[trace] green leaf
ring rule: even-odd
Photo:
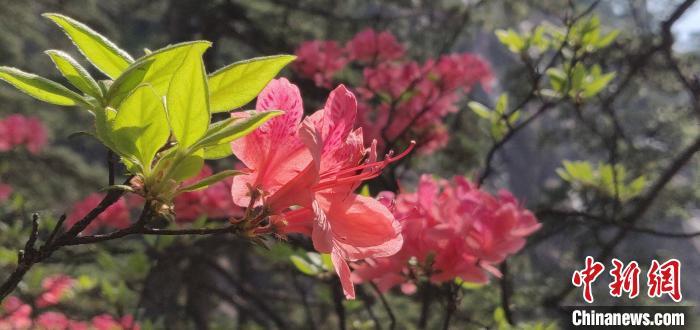
[[[596,95],[604,89],[612,80],[615,76],[615,72],[611,72],[606,74],[605,74],[596,78],[591,82],[585,85],[582,95],[585,99]]]
[[[272,79],[289,63],[297,57],[290,55],[276,55],[278,56],[260,57],[234,63],[218,70],[209,76],[209,88],[211,107],[211,111],[215,113],[229,111],[243,106],[255,98],[268,83]]]
[[[208,160],[213,160],[225,158],[230,156],[233,154],[230,143],[226,143],[222,144],[216,145],[209,147],[204,147],[204,158]]]
[[[514,125],[518,120],[521,116],[521,112],[522,111],[518,110],[514,112],[508,117],[508,122],[510,125]]]
[[[522,51],[525,47],[526,43],[523,37],[521,36],[515,31],[511,29],[506,30],[497,30],[495,33],[500,42],[508,47],[510,51],[514,53],[518,53]]]
[[[206,74],[201,56],[211,44],[193,44],[172,76],[167,93],[167,103],[168,117],[173,134],[182,148],[191,146],[206,134],[210,122],[209,99]]]
[[[80,64],[69,55],[59,50],[49,50],[45,52],[51,59],[54,63],[56,67],[67,80],[74,86],[84,93],[98,99],[102,98],[102,91],[98,84]]]
[[[596,46],[599,48],[603,48],[609,45],[616,39],[620,32],[619,30],[613,30],[597,41]]]
[[[455,284],[459,285],[462,289],[469,290],[474,290],[482,288],[486,285],[482,283],[479,283],[467,282],[458,277],[454,279]]]
[[[322,265],[324,269],[325,270],[330,272],[334,271],[334,264],[333,266],[331,255],[327,253],[322,253],[321,256]]]
[[[201,170],[204,165],[204,159],[203,150],[200,150],[186,156],[181,160],[178,163],[172,171],[169,177],[176,181],[183,181],[189,178],[196,176]]]
[[[234,170],[227,170],[215,174],[205,178],[198,182],[188,186],[179,189],[179,192],[188,192],[195,191],[207,188],[209,186],[226,179],[230,177],[242,174],[242,172]]]
[[[58,105],[65,106],[81,105],[90,106],[80,95],[57,83],[48,79],[29,73],[27,73],[15,68],[5,67],[0,67],[0,79],[5,81],[28,95],[45,102]]]
[[[192,41],[168,46],[153,52],[139,59],[134,63],[112,84],[107,95],[108,103],[112,106],[116,106],[135,88],[140,85],[145,83],[149,84],[156,90],[159,95],[166,96],[173,75],[178,69],[188,54],[192,51],[192,47],[205,49],[211,46],[211,43],[207,41]]]
[[[233,141],[250,133],[268,120],[284,113],[281,111],[267,111],[265,112],[254,112],[251,116],[233,121],[228,125],[220,129],[215,130],[213,133],[209,133],[194,146],[199,148],[219,145]]]
[[[549,78],[552,89],[558,92],[563,92],[566,87],[567,83],[566,82],[567,76],[564,71],[559,68],[551,68],[546,71],[546,73]]]
[[[586,70],[584,66],[580,63],[577,63],[573,71],[571,81],[572,88],[575,92],[581,89],[583,85],[584,79],[586,76]]]
[[[496,111],[499,115],[503,115],[506,111],[508,107],[508,95],[504,93],[500,95],[497,101],[495,109]]]
[[[149,174],[150,166],[158,150],[168,141],[170,130],[168,126],[166,113],[163,101],[149,85],[142,85],[129,96],[122,103],[117,113],[112,127],[114,131],[112,140],[120,151],[136,158],[146,174]]]
[[[471,101],[468,104],[469,108],[476,114],[480,117],[484,119],[490,120],[492,115],[491,111],[489,108],[479,102]]]
[[[321,270],[317,266],[312,264],[308,262],[302,257],[295,255],[291,255],[290,259],[293,264],[298,270],[307,275],[314,276],[320,273]]]
[[[96,136],[107,146],[114,151],[116,148],[111,138],[112,132],[112,127],[113,121],[116,116],[116,110],[110,107],[102,108],[95,109],[95,120]]]
[[[71,18],[58,14],[48,13],[42,15],[51,20],[64,30],[66,34],[72,41],[80,51],[93,65],[112,79],[116,79],[134,60],[124,51],[118,48],[114,43],[85,25]]]

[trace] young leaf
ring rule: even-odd
[[[129,96],[122,103],[114,119],[113,129],[114,133],[112,138],[116,147],[122,152],[134,156],[147,174],[157,151],[167,142],[170,132],[167,122],[167,118],[162,98],[158,96],[150,86],[142,85]]]
[[[495,110],[499,115],[504,115],[508,107],[508,94],[505,94],[505,93],[500,95],[497,101],[496,105]]]
[[[54,63],[56,67],[67,80],[74,86],[86,94],[98,99],[102,98],[102,91],[97,83],[82,66],[69,55],[59,50],[49,50],[45,52],[51,59]]]
[[[109,107],[99,108],[94,111],[95,115],[95,120],[96,136],[108,147],[113,150],[117,149],[114,144],[111,137],[112,133],[112,127],[113,121],[116,116],[116,110]]]
[[[198,151],[186,156],[185,158],[181,160],[170,175],[170,179],[171,178],[176,181],[183,181],[189,178],[193,177],[199,173],[204,165],[204,154],[202,150]]]
[[[584,90],[582,94],[583,98],[588,98],[596,95],[606,87],[615,76],[615,72],[611,72],[604,75],[594,78],[594,80],[584,86]]]
[[[210,47],[211,43],[207,41],[192,41],[168,46],[153,52],[139,59],[133,64],[112,84],[107,95],[108,103],[112,106],[117,106],[133,89],[142,84],[150,84],[159,95],[166,96],[171,79],[187,55],[193,48],[197,49]]]
[[[468,104],[469,108],[476,114],[480,117],[484,119],[490,120],[492,115],[491,111],[489,108],[482,104],[478,102],[474,101],[470,101]]]
[[[233,154],[230,143],[226,143],[222,144],[216,145],[209,147],[204,147],[204,158],[209,160],[213,160],[225,158],[230,156]]]
[[[577,91],[578,91],[582,88],[584,81],[585,76],[586,78],[586,68],[581,63],[577,63],[574,69],[572,74],[571,81],[572,90]]]
[[[168,88],[167,97],[167,106],[170,124],[174,135],[181,147],[190,147],[206,134],[210,121],[209,98],[206,75],[202,59],[203,52],[211,45],[204,47],[192,44],[179,67],[173,75]]]
[[[316,266],[308,262],[302,257],[295,255],[291,255],[290,259],[293,264],[298,270],[307,275],[314,276],[319,274],[321,270]]]
[[[223,144],[233,141],[250,133],[268,120],[283,113],[280,111],[265,111],[267,112],[256,113],[246,118],[242,118],[232,122],[227,126],[213,132],[214,133],[207,132],[207,135],[198,142],[195,147],[200,148]]]
[[[118,48],[114,43],[85,25],[71,18],[58,14],[48,13],[42,15],[51,20],[59,26],[73,42],[80,51],[94,66],[112,79],[116,79],[134,60],[124,51]]]
[[[276,55],[278,56],[260,57],[234,63],[218,70],[209,76],[209,82],[211,109],[213,113],[229,111],[242,106],[253,100],[268,83],[273,78],[278,74],[281,69],[297,57],[289,55]]]
[[[64,106],[83,105],[90,106],[80,95],[53,81],[33,74],[27,73],[15,68],[5,67],[0,67],[0,79],[5,81],[25,93],[39,100],[49,103]]]
[[[179,192],[188,192],[195,191],[207,188],[209,186],[226,179],[230,177],[242,174],[242,172],[234,170],[227,170],[215,174],[208,177],[198,182],[188,186],[179,189]]]
[[[518,53],[522,51],[525,47],[526,43],[523,37],[518,34],[515,30],[510,29],[508,30],[497,30],[495,33],[500,42],[508,47],[510,51],[514,53]]]

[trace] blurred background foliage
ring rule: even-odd
[[[92,26],[132,53],[198,38],[213,41],[216,46],[205,54],[209,72],[236,60],[262,55],[293,52],[298,43],[313,39],[347,40],[366,27],[393,32],[414,59],[421,60],[452,52],[471,51],[490,61],[496,77],[493,91],[475,90],[446,123],[450,130],[449,145],[428,157],[412,156],[409,163],[395,169],[409,190],[420,174],[479,176],[494,141],[487,120],[467,107],[467,100],[495,109],[499,95],[507,93],[512,108],[529,94],[533,84],[528,72],[527,57],[518,40],[541,25],[562,26],[576,14],[597,15],[603,32],[620,31],[614,43],[585,57],[584,65],[617,74],[603,91],[582,103],[574,98],[556,104],[536,122],[514,134],[509,143],[494,154],[493,171],[485,187],[510,189],[536,213],[545,226],[519,255],[508,260],[506,277],[485,286],[463,288],[453,328],[548,328],[562,320],[559,307],[580,302],[580,295],[569,287],[572,270],[579,268],[586,254],[637,261],[644,267],[653,259],[679,258],[683,263],[684,300],[691,305],[700,299],[700,278],[689,275],[700,270],[700,238],[662,234],[700,231],[700,158],[690,158],[653,199],[631,224],[608,222],[647,191],[700,134],[698,38],[664,25],[686,1],[442,0],[438,1],[208,0],[99,1],[95,0],[27,1],[0,0],[0,62],[62,81],[43,49],[74,50],[62,34],[39,16],[43,12],[60,12]],[[31,271],[16,294],[27,299],[40,293],[42,277],[62,272],[79,280],[70,297],[57,306],[62,312],[83,320],[102,313],[135,315],[144,327],[193,328],[336,328],[340,322],[353,329],[386,328],[389,317],[378,296],[367,286],[359,287],[357,301],[341,301],[335,276],[324,276],[322,267],[304,275],[289,260],[290,255],[304,256],[306,241],[272,245],[266,250],[228,236],[201,238],[137,237],[103,244],[65,249]],[[0,90],[0,118],[16,112],[41,118],[49,130],[50,145],[37,156],[21,150],[0,153],[0,181],[13,186],[15,193],[0,209],[0,275],[11,268],[29,230],[29,214],[39,211],[45,231],[77,201],[107,185],[106,151],[93,139],[77,133],[89,119],[88,114],[42,104],[3,86]],[[415,328],[424,296],[386,295],[401,328]],[[283,74],[301,86],[308,113],[319,107],[328,92],[287,70]],[[607,285],[599,282],[594,288],[601,304],[621,303],[607,295]],[[683,15],[697,18],[700,5],[689,6],[672,23],[685,24]],[[441,323],[439,301],[426,327],[435,329]],[[231,159],[210,163],[216,169],[230,169],[235,163]],[[532,114],[540,104],[535,100],[518,109]],[[563,209],[599,216],[601,220],[557,211]],[[497,29],[514,32],[518,37],[494,34]],[[634,304],[663,303],[639,297]]]

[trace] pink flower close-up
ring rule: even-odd
[[[325,106],[302,121],[302,102],[297,88],[284,79],[272,81],[259,97],[257,110],[278,109],[285,111],[284,115],[272,119],[251,135],[232,143],[233,152],[248,168],[248,175],[235,177],[231,194],[239,205],[247,204],[250,200],[239,196],[250,196],[249,188],[261,190],[265,206],[271,211],[273,226],[279,226],[282,233],[299,233],[311,236],[315,247],[319,252],[330,253],[347,297],[354,297],[354,290],[350,278],[350,269],[345,261],[390,255],[399,250],[402,241],[397,222],[385,206],[374,199],[352,193],[362,181],[376,177],[384,166],[406,154],[377,161],[375,147],[368,148],[364,146],[361,129],[353,130],[357,109],[355,96],[342,85],[331,92]]]

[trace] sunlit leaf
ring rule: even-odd
[[[201,170],[204,165],[204,157],[203,150],[199,150],[189,155],[185,156],[185,158],[179,162],[177,166],[173,170],[173,171],[169,177],[177,181],[183,181],[189,178],[196,176]]]
[[[492,113],[490,109],[484,105],[478,102],[472,101],[471,100],[468,104],[469,108],[476,114],[480,117],[484,119],[490,120],[492,115]]]
[[[116,46],[115,44],[103,36],[82,23],[63,15],[51,13],[43,14],[43,15],[58,25],[68,36],[80,51],[94,66],[112,79],[116,79],[133,61],[130,55]]]
[[[313,276],[319,274],[321,271],[319,267],[308,262],[302,257],[295,255],[291,255],[290,259],[293,264],[298,270],[307,275]]]
[[[193,41],[171,45],[155,51],[139,59],[130,66],[110,87],[107,96],[108,104],[115,107],[134,89],[143,84],[149,84],[160,96],[166,96],[173,76],[190,52],[203,52],[212,45],[207,41]]]
[[[61,51],[55,50],[48,50],[46,53],[54,63],[56,67],[67,80],[74,86],[86,94],[99,99],[102,95],[102,91],[97,83],[82,66],[69,55]]]
[[[224,180],[233,176],[242,174],[242,172],[234,170],[227,170],[225,171],[219,172],[203,179],[193,184],[180,189],[178,190],[181,192],[186,192],[195,191],[207,188],[207,187],[216,183]]]
[[[203,53],[211,45],[201,44],[192,44],[170,81],[167,94],[167,103],[168,117],[173,134],[181,147],[189,147],[199,140],[207,131],[210,120],[207,79],[202,58]]]
[[[28,95],[45,102],[57,105],[66,106],[71,106],[79,104],[84,105],[88,105],[80,95],[57,83],[48,79],[29,73],[24,72],[18,69],[9,67],[0,67],[0,79],[5,81]]]
[[[268,120],[283,113],[280,111],[268,111],[264,112],[254,112],[251,116],[233,121],[229,125],[217,130],[211,134],[208,133],[201,141],[197,143],[197,147],[205,147],[224,144],[233,141],[250,133]]]
[[[225,158],[231,156],[233,153],[230,143],[226,143],[222,144],[216,145],[209,147],[204,147],[204,158],[209,160],[213,160]]]
[[[122,152],[134,156],[143,167],[144,171],[148,172],[156,153],[167,141],[170,134],[166,113],[163,101],[149,85],[143,85],[137,89],[123,101],[113,122],[113,142]]]
[[[228,111],[243,106],[255,98],[259,93],[279,72],[283,68],[297,57],[289,55],[276,55],[278,56],[260,57],[234,63],[218,70],[209,76],[209,88],[211,107],[212,113]]]

